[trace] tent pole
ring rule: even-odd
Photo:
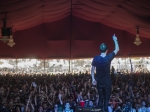
[[[69,72],[71,72],[70,68],[71,70],[71,52],[72,46],[71,45],[72,45],[71,41],[72,37],[72,0],[71,1],[70,7],[71,13],[70,18],[70,52],[69,65]]]

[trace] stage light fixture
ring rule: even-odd
[[[7,12],[4,12],[5,16],[3,20],[3,28],[1,28],[1,32],[2,36],[0,39],[2,42],[6,43],[8,44],[6,45],[9,45],[11,47],[15,45],[14,41],[12,37],[12,28],[10,27],[6,27],[6,22],[7,24],[6,20]],[[9,43],[7,43],[7,42],[8,42]]]
[[[134,44],[136,44],[138,46],[142,43],[139,36],[139,27],[137,25],[136,29],[137,31],[135,40]]]

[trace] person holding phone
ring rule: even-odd
[[[110,66],[111,62],[115,56],[118,52],[119,51],[119,47],[118,43],[117,38],[114,33],[114,35],[112,37],[113,40],[115,45],[115,50],[109,54],[107,55],[108,50],[108,46],[104,43],[103,42],[100,46],[100,50],[101,54],[97,56],[94,57],[92,63],[91,73],[92,79],[92,83],[93,85],[97,85],[97,89],[99,94],[99,101],[98,106],[104,110],[106,112],[108,112],[108,108],[109,100],[111,92],[111,85],[112,85],[110,73]],[[96,76],[94,75],[94,71],[96,68]]]

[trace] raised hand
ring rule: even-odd
[[[98,84],[97,83],[96,80],[93,80],[92,83],[94,85]]]
[[[115,33],[112,37],[114,41],[117,41],[117,36],[116,38]]]
[[[58,93],[60,94],[58,96],[60,100],[62,98],[62,94]]]

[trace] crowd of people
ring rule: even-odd
[[[98,92],[96,86],[92,85],[91,80],[91,74],[86,73],[82,73],[74,74],[69,73],[67,74],[24,74],[0,74],[0,111],[5,109],[5,112],[61,112],[65,111],[66,105],[71,110],[75,110],[75,107],[79,106],[81,100],[85,101],[85,107],[98,107],[98,101],[99,97]],[[111,74],[113,83],[111,95],[108,108],[110,112],[116,111],[117,112],[128,112],[132,110],[136,112],[150,112],[150,74],[145,74],[142,73],[138,74]]]

